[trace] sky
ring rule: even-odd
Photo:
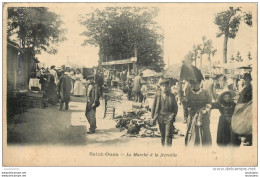
[[[92,8],[108,6],[154,6],[159,7],[160,11],[156,20],[163,30],[165,38],[164,41],[164,58],[166,65],[171,64],[180,63],[183,58],[192,48],[193,44],[200,44],[202,41],[202,36],[204,35],[213,41],[213,45],[217,50],[217,52],[213,59],[215,61],[222,60],[224,37],[216,38],[216,34],[218,31],[218,26],[214,24],[214,15],[221,11],[226,10],[230,7],[228,6],[241,7],[243,11],[249,11],[253,13],[253,27],[249,27],[243,23],[241,23],[236,39],[229,39],[228,46],[228,59],[232,55],[236,56],[238,50],[240,52],[242,57],[246,58],[249,50],[252,54],[253,59],[256,59],[257,53],[257,41],[256,4],[242,4],[204,3],[168,3],[152,4],[154,3],[144,4],[140,3],[136,4],[101,4],[87,3],[65,4],[56,4],[48,7],[50,10],[60,15],[64,22],[64,26],[67,30],[66,36],[67,40],[59,45],[58,49],[59,53],[55,55],[51,55],[44,52],[40,55],[36,57],[47,66],[55,65],[60,66],[67,63],[67,59],[72,63],[74,63],[88,67],[96,66],[98,63],[98,48],[89,46],[85,47],[81,46],[84,40],[84,36],[79,35],[84,31],[84,27],[79,24],[78,20],[80,14],[85,14],[90,12]]]

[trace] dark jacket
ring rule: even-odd
[[[93,87],[90,92],[89,95],[89,99],[87,96],[87,98],[86,102],[87,100],[86,112],[88,112],[91,108],[92,110],[92,105],[95,104],[95,107],[94,108],[98,107],[100,105],[99,98],[99,92],[98,87],[97,85],[93,85]],[[88,91],[88,87],[89,89],[90,84],[89,84],[86,89],[86,95],[89,93],[87,93]]]
[[[222,102],[215,102],[210,105],[212,106],[211,109],[219,109],[220,113],[221,113],[221,116],[223,116],[227,118],[229,117],[231,118],[234,112],[236,105],[237,104],[233,101],[229,102],[226,102],[228,103]]]
[[[155,96],[152,108],[152,117],[153,119],[157,119],[157,117],[160,112],[161,106],[162,104],[161,93],[157,93]],[[174,113],[174,119],[175,117],[176,116],[178,111],[178,107],[174,94],[170,93],[167,93],[166,95],[168,98],[169,99],[167,107],[168,108],[167,112],[172,113]]]
[[[104,80],[102,75],[98,74],[96,74],[95,77],[95,83],[100,87],[102,87],[103,83],[104,85]]]
[[[60,95],[61,100],[66,101],[70,101],[71,85],[71,81],[70,77],[66,75],[62,75],[59,80],[58,85],[57,83],[58,91],[59,95]]]
[[[238,105],[240,103],[247,103],[252,100],[252,86],[251,84],[247,86],[241,91],[241,92],[239,96],[238,103],[237,101]]]

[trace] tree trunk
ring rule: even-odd
[[[200,69],[202,69],[202,55],[201,53],[200,62]]]
[[[211,55],[209,53],[209,71],[211,75],[211,70],[212,72],[211,67]]]
[[[227,46],[228,40],[228,36],[226,36],[224,37],[224,41],[223,54],[223,64],[227,63]]]
[[[224,39],[223,56],[223,64],[227,63],[227,50],[228,36],[225,36]],[[227,73],[227,69],[225,69],[224,68],[223,73]]]

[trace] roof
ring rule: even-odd
[[[143,77],[153,77],[157,75],[158,73],[153,70],[149,69],[147,69],[142,72],[143,73]]]
[[[134,57],[133,58],[120,60],[109,61],[107,62],[102,62],[103,67],[105,65],[117,65],[124,64],[128,64],[132,63],[136,61]]]

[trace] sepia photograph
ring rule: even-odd
[[[258,10],[257,3],[47,3],[14,3],[8,2],[3,4],[3,49],[3,120],[2,124],[3,146],[3,166],[151,166],[219,166],[230,167],[241,166],[254,167],[258,165],[257,73],[257,44]]]

